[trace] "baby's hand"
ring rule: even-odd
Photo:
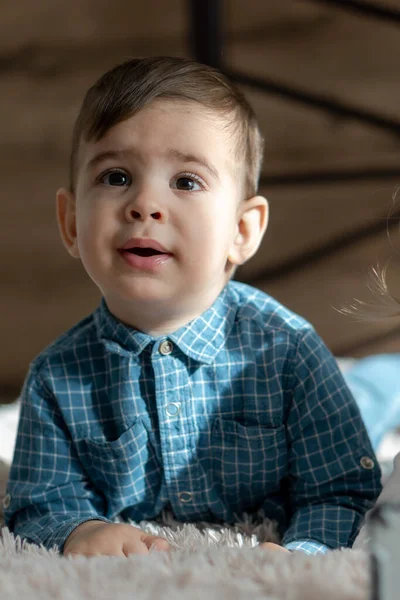
[[[127,524],[115,524],[92,520],[83,523],[74,529],[67,539],[64,546],[63,553],[66,556],[80,555],[91,556],[101,555],[114,556],[127,556],[130,554],[144,554],[148,553],[150,549],[165,551],[170,549],[168,542],[163,538],[151,535],[137,528]]]
[[[265,549],[275,551],[282,551],[287,553],[291,552],[290,551],[283,547],[277,544],[270,542],[265,542],[267,543],[263,543],[259,544],[259,547]]]

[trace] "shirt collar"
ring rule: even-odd
[[[233,291],[228,283],[210,308],[196,318],[175,332],[166,336],[154,337],[144,333],[124,324],[112,315],[103,299],[94,314],[94,318],[99,338],[106,346],[108,350],[124,355],[138,356],[149,344],[162,339],[168,339],[188,356],[199,362],[211,364],[215,357],[222,347],[233,325],[236,313],[236,304]]]

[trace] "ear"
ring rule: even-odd
[[[57,211],[57,218],[60,234],[63,242],[69,253],[75,258],[79,258],[79,251],[77,243],[76,222],[76,208],[74,195],[65,188],[62,188],[57,191],[56,197]]]
[[[267,227],[269,213],[268,202],[263,196],[256,196],[250,199],[242,201],[238,212],[237,231],[228,258],[231,264],[238,266],[243,264],[255,254],[260,244]]]

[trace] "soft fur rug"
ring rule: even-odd
[[[255,547],[258,534],[265,540],[267,531],[255,528],[251,536],[236,528],[205,528],[200,530],[193,525],[184,525],[179,528],[140,523],[141,528],[166,536],[174,549],[167,553],[153,552],[145,556],[131,556],[127,558],[99,557],[64,558],[55,552],[24,543],[4,528],[0,542],[0,600],[133,600],[365,600],[369,599],[369,559],[365,552],[345,549],[320,556],[310,557],[300,552],[287,554],[262,550]]]
[[[257,526],[249,522],[229,528],[187,525],[179,526],[169,518],[164,519],[164,526],[147,523],[138,524],[149,532],[165,536],[174,549],[168,553],[152,553],[146,556],[132,556],[124,559],[104,557],[66,559],[55,552],[24,543],[17,539],[5,528],[1,530],[1,502],[5,487],[15,439],[18,417],[18,403],[0,409],[0,534],[0,600],[232,600],[365,600],[369,599],[370,575],[368,554],[360,550],[340,550],[321,556],[310,557],[300,552],[289,554],[264,551],[256,548],[258,541],[274,540],[274,530],[268,522]],[[387,454],[392,465],[392,457],[400,449],[398,435],[394,449],[390,444]]]

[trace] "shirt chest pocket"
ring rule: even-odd
[[[246,426],[235,421],[216,418],[213,424],[211,436],[214,478],[220,489],[221,494],[234,510],[244,510],[257,507],[268,497],[279,492],[281,480],[287,473],[287,451],[284,425],[278,427]]]
[[[148,432],[141,421],[138,420],[116,440],[107,440],[103,438],[82,439],[77,444],[80,459],[94,485],[105,495],[108,505],[108,512],[113,515],[119,514],[124,507],[146,501],[154,501],[154,495],[159,485],[159,468],[153,447],[149,439]]]

